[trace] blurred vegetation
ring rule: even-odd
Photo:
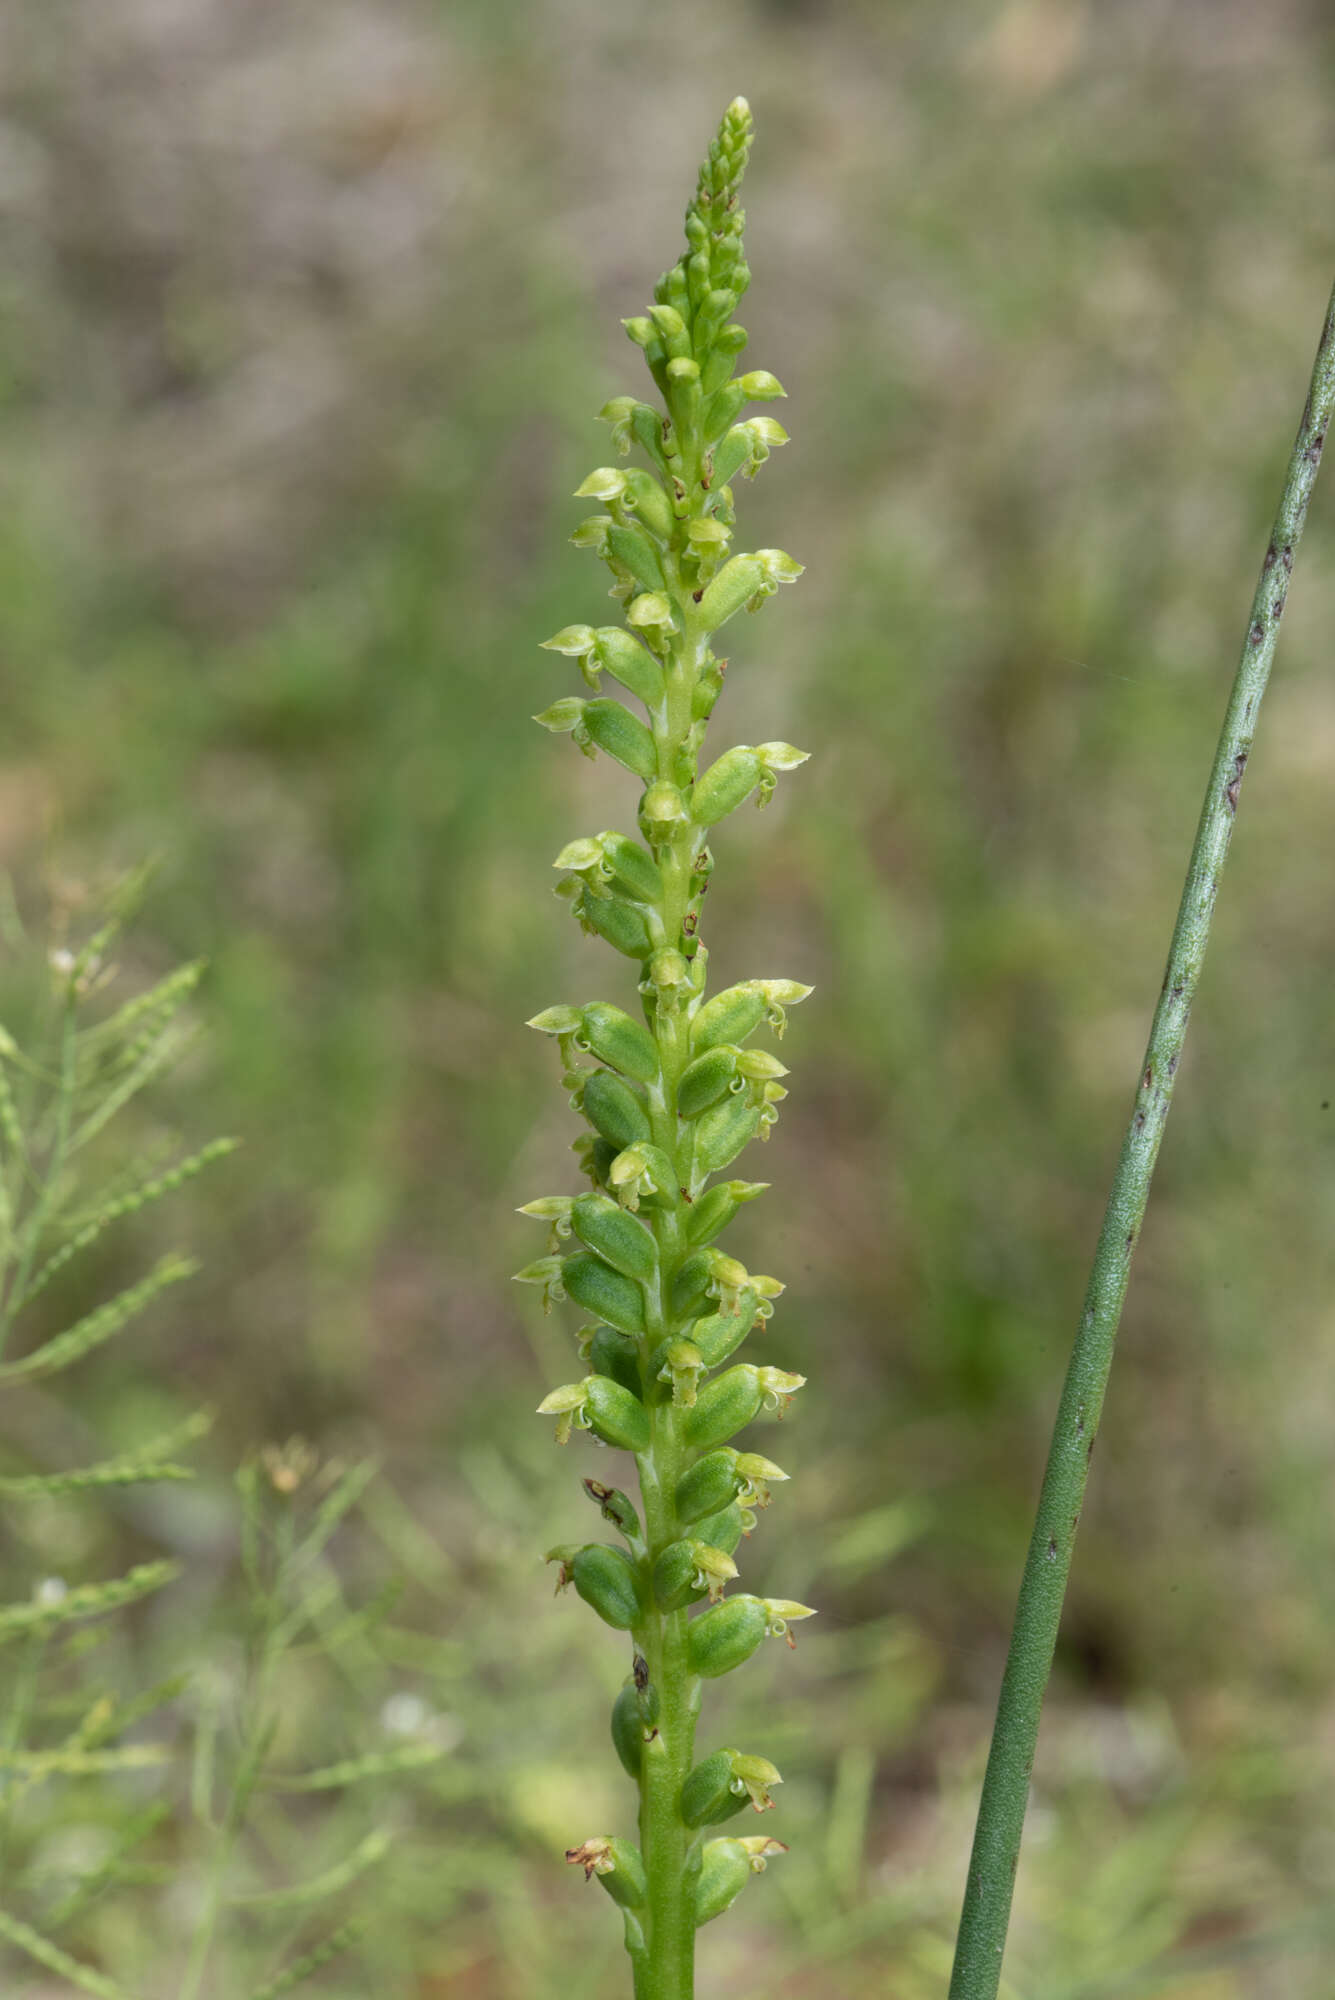
[[[1132,1087],[1208,757],[1331,275],[1333,35],[1318,6],[995,0],[597,7],[591,0],[300,0],[282,11],[218,0],[17,0],[0,22],[0,695],[0,854],[33,929],[152,854],[160,874],[121,959],[120,997],[204,956],[203,1039],[143,1112],[142,1146],[238,1131],[245,1150],[172,1198],[171,1227],[204,1265],[50,1408],[53,1433],[111,1448],[213,1405],[202,1480],[132,1510],[69,1503],[6,1521],[4,1599],[172,1556],[185,1577],[61,1666],[53,1701],[189,1678],[169,1710],[172,1772],[40,1788],[0,1902],[28,1923],[64,1914],[61,1946],[146,2000],[177,1994],[205,1880],[186,1794],[207,1713],[234,1754],[256,1591],[244,1578],[234,1466],[300,1432],[328,1465],[382,1464],[317,1564],[327,1620],[283,1664],[279,1748],[287,1771],[373,1754],[424,1728],[442,1754],[370,1802],[356,1784],[262,1816],[237,1894],[314,1879],[389,1826],[394,1859],[357,1878],[368,1927],[306,1990],[420,2000],[612,2000],[624,1981],[616,1923],[559,1858],[630,1805],[604,1734],[622,1652],[544,1583],[540,1548],[587,1525],[533,1405],[569,1369],[567,1339],[506,1282],[532,1245],[512,1209],[571,1178],[569,1119],[526,1015],[560,998],[625,997],[543,888],[562,840],[630,814],[620,774],[561,753],[526,718],[554,692],[539,637],[598,608],[566,495],[606,447],[592,412],[638,377],[618,330],[675,251],[683,195],[722,103],[745,89],[760,127],[749,183],[752,356],[786,382],[793,443],[746,493],[745,537],[806,561],[802,587],[738,637],[722,727],[813,751],[756,845],[748,822],[722,844],[711,909],[716,973],[815,981],[785,1047],[795,1086],[737,1248],[789,1282],[767,1357],[812,1378],[747,1579],[821,1604],[797,1654],[754,1666],[730,1715],[764,1715],[792,1850],[702,1942],[704,1992],[925,1996],[942,1991],[977,1778],[1050,1410]],[[1332,1882],[1331,1316],[1335,1066],[1329,998],[1335,504],[1320,488],[1128,1309],[1042,1746],[1009,1971],[1024,2000],[1297,2000],[1324,1992]],[[271,1934],[237,1903],[213,2000],[259,1987]],[[90,1258],[102,1296],[160,1246],[147,1216]],[[71,1989],[0,1940],[6,1990],[31,2000]],[[0,1020],[33,971],[16,945],[0,978]],[[109,1827],[167,1805],[123,1862]]]

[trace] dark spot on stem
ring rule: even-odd
[[[1129,1253],[1133,1250],[1135,1239],[1135,1231],[1127,1232],[1125,1239],[1125,1249]]]
[[[1286,601],[1286,593],[1280,592],[1272,602],[1272,612],[1276,622],[1282,616]]]
[[[1170,1078],[1174,1076],[1178,1065],[1179,1057],[1175,1054],[1169,1058],[1168,1071]]]
[[[693,591],[692,596],[693,601],[698,604],[702,600],[703,594],[703,589]]]
[[[1143,1109],[1136,1111],[1134,1119],[1134,1127],[1137,1133],[1143,1131],[1146,1121],[1146,1115]]]
[[[1049,1561],[1055,1561],[1057,1557],[1058,1551],[1057,1544],[1054,1537],[1050,1536],[1048,1544],[1047,1557]]]
[[[1292,545],[1285,545],[1282,556],[1283,564],[1287,574],[1291,572],[1293,563]]]
[[[1309,463],[1315,466],[1319,464],[1323,450],[1325,434],[1323,430],[1316,435],[1306,453],[1306,457]]]
[[[1264,637],[1264,628],[1261,622],[1258,620],[1253,622],[1248,635],[1249,643],[1254,646],[1259,645]]]
[[[1153,1080],[1153,1073],[1152,1064],[1147,1064],[1142,1079],[1142,1088],[1148,1089],[1152,1086]]]
[[[1225,789],[1225,796],[1230,814],[1235,814],[1238,805],[1241,783],[1248,759],[1248,753],[1244,748],[1236,754],[1233,761],[1233,774]]]
[[[1267,571],[1273,568],[1278,559],[1278,552],[1272,543],[1267,551],[1264,561],[1263,567]]]
[[[1172,987],[1172,998],[1179,999],[1182,997],[1184,990],[1184,982],[1179,982]]]

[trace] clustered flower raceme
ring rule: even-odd
[[[586,1372],[542,1400],[562,1443],[577,1429],[638,1459],[646,1522],[623,1492],[587,1478],[584,1487],[626,1544],[568,1543],[549,1552],[559,1578],[633,1643],[633,1670],[615,1705],[611,1731],[623,1766],[642,1788],[642,1848],[601,1836],[568,1853],[622,1905],[630,1951],[651,1956],[673,1923],[665,1901],[684,1895],[696,1925],[722,1912],[780,1842],[702,1838],[703,1832],[749,1804],[764,1811],[780,1775],[766,1760],[723,1749],[690,1766],[698,1680],[729,1673],[811,1607],[726,1591],[739,1574],[735,1554],[785,1473],[769,1459],[727,1442],[765,1410],[782,1414],[803,1376],[731,1359],[748,1334],[769,1319],[782,1286],[718,1250],[713,1239],[768,1184],[717,1178],[753,1139],[767,1140],[785,1094],[785,1065],[749,1040],[763,1025],[782,1037],[786,1010],[812,990],[791,978],[749,979],[708,999],[699,910],[713,871],[709,832],[752,796],[760,806],[806,754],[781,741],[731,747],[700,770],[699,755],[728,664],[712,650],[718,628],[744,608],[754,612],[802,567],[780,550],[733,553],[733,477],[750,477],[787,435],[774,419],[742,412],[785,393],[767,370],[733,375],[747,336],[731,317],[748,283],[737,191],[752,136],[749,108],[738,98],[728,109],[686,216],[687,254],[659,281],[649,313],[624,322],[664,399],[664,410],[624,395],[603,408],[619,453],[638,445],[649,466],[596,468],[576,491],[601,507],[572,537],[606,561],[625,626],[570,625],[544,644],[577,662],[590,695],[562,697],[535,719],[592,756],[603,750],[640,780],[639,841],[613,829],[570,841],[554,861],[578,923],[638,965],[642,1020],[607,1002],[547,1007],[529,1025],[556,1041],[572,1106],[589,1128],[575,1148],[591,1189],[532,1201],[521,1211],[550,1225],[549,1252],[516,1275],[552,1303],[570,1299],[590,1317],[577,1337]],[[650,1791],[668,1784],[675,1803],[676,1849],[656,1850]],[[604,673],[644,706],[645,721],[600,690]]]

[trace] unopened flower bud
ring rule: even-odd
[[[647,1451],[649,1443],[649,1420],[643,1406],[634,1395],[618,1383],[601,1376],[594,1376],[588,1379],[587,1416],[588,1427],[608,1445],[636,1453]]]
[[[645,404],[639,404],[632,414],[631,425],[634,436],[649,457],[662,469],[666,469],[667,462],[665,433],[667,425],[661,413]]]
[[[779,1771],[769,1760],[729,1750],[720,1750],[698,1764],[683,1783],[680,1802],[681,1817],[688,1827],[713,1826],[731,1817],[749,1801],[757,1812],[774,1807],[768,1788],[783,1782]]]
[[[582,1011],[578,1043],[611,1067],[643,1083],[655,1082],[659,1073],[659,1058],[656,1043],[646,1028],[620,1009],[608,1003],[591,1002]]]
[[[638,1402],[641,1396],[642,1384],[638,1342],[633,1336],[609,1325],[599,1325],[594,1330],[588,1345],[587,1358],[591,1371],[618,1384]]]
[[[685,1525],[719,1511],[731,1504],[743,1489],[745,1482],[738,1468],[739,1453],[725,1447],[705,1454],[678,1479],[674,1495],[674,1506],[679,1520]]]
[[[688,1639],[688,1662],[691,1672],[705,1678],[717,1678],[739,1666],[756,1651],[768,1632],[765,1601],[748,1594],[727,1599],[695,1617],[690,1624]]]
[[[596,631],[589,664],[598,670],[606,670],[651,709],[661,700],[664,686],[662,668],[639,640],[619,627],[603,627]]]
[[[724,565],[704,591],[699,607],[700,622],[705,631],[714,632],[744,607],[767,581],[765,568],[755,555],[737,555]]]
[[[761,1408],[762,1394],[755,1367],[740,1363],[705,1384],[698,1393],[694,1407],[686,1414],[683,1424],[683,1436],[692,1447],[704,1450],[725,1442],[753,1420]]]
[[[652,593],[660,593],[665,589],[666,580],[659,552],[648,536],[638,527],[615,525],[607,531],[607,556],[623,568],[642,590]]]
[[[732,1085],[738,1070],[738,1052],[732,1046],[724,1045],[709,1050],[694,1059],[682,1074],[678,1087],[677,1106],[679,1114],[685,1118],[695,1118],[710,1105],[718,1101]]]
[[[642,1766],[645,1726],[641,1715],[638,1692],[632,1679],[621,1690],[613,1706],[611,1721],[612,1740],[618,1757],[627,1773],[635,1782],[639,1781]]]
[[[624,503],[632,507],[645,529],[665,543],[672,533],[674,521],[671,505],[659,480],[650,472],[641,467],[627,469]]]
[[[620,1331],[633,1334],[643,1332],[645,1324],[644,1296],[639,1283],[615,1270],[594,1252],[584,1251],[564,1259],[561,1280],[569,1297],[586,1310],[595,1314]]]
[[[616,1147],[618,1152],[650,1138],[651,1123],[640,1096],[621,1077],[599,1070],[587,1078],[582,1091],[581,1107],[584,1115],[600,1135]]]
[[[648,837],[661,842],[669,838],[673,829],[687,818],[687,809],[681,790],[667,780],[657,780],[648,787],[641,802],[640,817]]]
[[[590,1193],[577,1197],[570,1211],[570,1219],[575,1233],[588,1248],[595,1251],[615,1270],[642,1283],[655,1277],[658,1267],[658,1252],[654,1236],[616,1201],[599,1194]]]
[[[670,305],[658,304],[650,308],[650,316],[659,334],[667,341],[672,342],[679,341],[686,336],[686,326],[681,314]]]
[[[612,1545],[590,1544],[579,1547],[570,1564],[571,1576],[577,1593],[604,1621],[617,1630],[629,1630],[640,1622],[645,1609],[638,1565],[622,1550]]]
[[[649,980],[660,995],[673,995],[688,982],[690,969],[688,963],[682,954],[673,948],[665,948],[653,954],[647,968]]]
[[[701,1580],[694,1542],[682,1539],[668,1545],[660,1554],[654,1566],[653,1577],[654,1598],[659,1610],[668,1613],[682,1609],[698,1601],[705,1593],[705,1585]]]
[[[692,1206],[687,1222],[687,1237],[692,1244],[705,1245],[734,1218],[741,1205],[754,1199],[770,1185],[737,1180],[718,1184],[709,1189]]]
[[[635,774],[646,780],[653,777],[658,762],[651,732],[619,703],[608,698],[601,697],[580,703],[581,713],[575,722],[581,722],[589,742],[612,756]],[[537,719],[548,727],[576,727],[575,723],[553,724],[541,715]],[[564,706],[559,703],[545,714],[549,717]]]
[[[694,1161],[697,1175],[706,1176],[720,1171],[731,1163],[757,1133],[761,1114],[744,1097],[730,1094],[701,1115],[694,1127]]]
[[[762,766],[754,748],[742,744],[724,752],[697,780],[692,792],[691,813],[699,826],[715,825],[742,804],[755,789],[762,776]]]
[[[646,348],[659,338],[658,331],[652,319],[642,316],[634,316],[620,321],[629,337],[638,347]]]
[[[711,444],[721,439],[737,417],[746,398],[739,382],[726,382],[717,389],[701,413],[700,426],[705,439]]]

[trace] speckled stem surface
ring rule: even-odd
[[[1207,788],[1131,1117],[1113,1180],[1055,1425],[1021,1587],[980,1803],[949,1992],[951,2000],[994,2000],[998,1990],[1042,1702],[1054,1652],[1082,1503],[1129,1276],[1202,964],[1260,706],[1268,681],[1291,574],[1335,401],[1335,297],[1332,293],[1305,406],[1255,593],[1240,659]]]

